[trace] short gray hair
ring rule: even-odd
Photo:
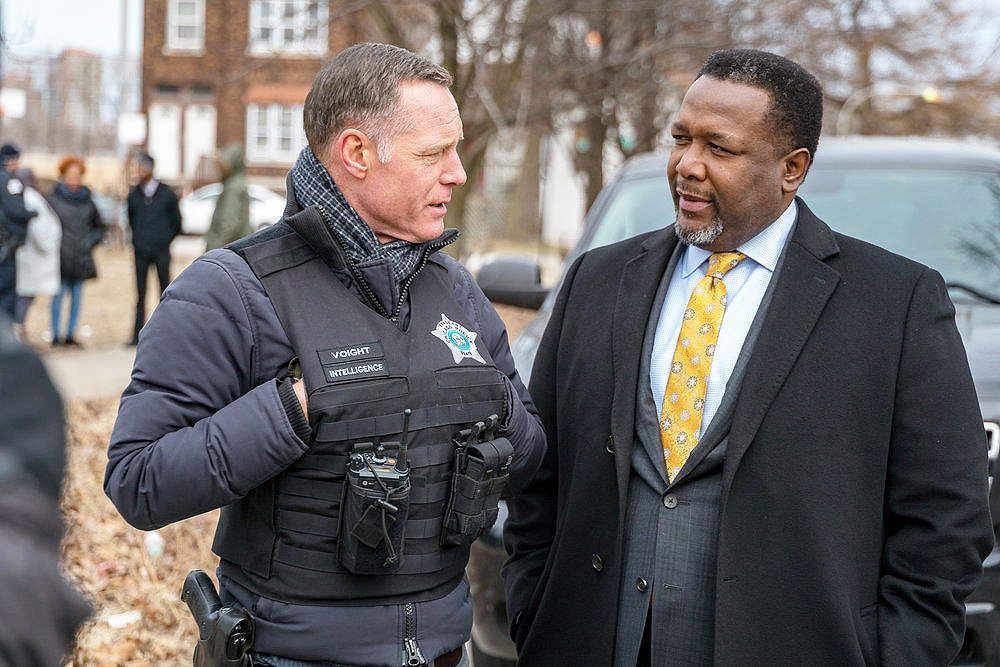
[[[347,127],[357,127],[375,143],[380,161],[387,161],[391,154],[392,140],[411,126],[412,119],[397,117],[400,84],[409,81],[426,81],[449,88],[453,81],[451,74],[442,67],[407,50],[393,45],[376,43],[360,43],[347,48],[327,63],[316,76],[303,108],[303,123],[309,146],[316,157],[323,161],[331,140]]]

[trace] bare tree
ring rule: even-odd
[[[1000,22],[990,22],[985,0],[779,0],[623,0],[612,4],[597,0],[357,0],[344,4],[352,11],[367,9],[375,19],[380,37],[440,60],[455,76],[454,92],[466,124],[461,154],[471,181],[480,173],[490,140],[500,134],[530,136],[522,178],[537,178],[535,139],[555,129],[571,127],[574,137],[574,165],[585,181],[585,198],[588,208],[604,183],[609,150],[626,156],[665,144],[669,120],[706,56],[716,49],[747,45],[775,51],[801,62],[823,82],[831,109],[829,131],[836,122],[836,113],[850,101],[850,130],[866,133],[989,134],[1000,137],[996,114],[1000,85],[996,55],[1000,55]],[[452,220],[462,221],[470,188],[461,188],[452,200]],[[917,84],[935,83],[941,99],[924,100]],[[986,46],[977,51],[967,47],[975,23],[979,32]],[[537,199],[537,191],[521,183],[516,190]],[[516,216],[524,218],[533,205],[522,201]]]
[[[904,3],[881,0],[764,0],[741,7],[741,22],[735,32],[744,42],[776,51],[805,64],[824,84],[829,102],[847,117],[838,119],[834,113],[827,129],[866,134],[939,134],[944,135],[989,134],[1000,137],[995,108],[1000,89],[1000,70],[996,65],[1000,44],[1000,29],[996,7],[981,0],[916,0]]]

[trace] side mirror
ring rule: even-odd
[[[495,260],[483,266],[478,273],[477,281],[486,295],[492,302],[525,308],[536,309],[540,307],[550,290],[541,285],[540,266],[537,259],[521,256],[511,256]]]

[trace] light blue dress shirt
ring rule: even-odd
[[[719,406],[743,345],[795,221],[798,212],[794,199],[777,220],[751,239],[735,249],[747,256],[723,278],[727,296],[727,303],[710,371],[699,438],[710,423]],[[681,255],[676,263],[659,316],[651,357],[650,382],[658,416],[661,412],[669,372],[681,327],[683,315],[695,286],[704,277],[711,251],[692,246],[680,248]]]

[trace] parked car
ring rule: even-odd
[[[107,244],[120,244],[126,239],[125,230],[127,226],[127,213],[125,200],[106,194],[92,192],[92,197],[100,215],[104,226],[104,236],[103,241]]]
[[[201,235],[208,231],[217,200],[222,190],[222,183],[212,183],[197,189],[181,198],[179,202],[182,218],[182,234]],[[258,184],[248,184],[248,190],[250,197],[250,222],[252,232],[281,220],[285,205],[285,198]]]
[[[815,161],[798,193],[813,212],[836,230],[873,243],[933,267],[944,276],[956,308],[956,320],[967,351],[982,410],[990,463],[990,501],[995,533],[1000,537],[1000,488],[993,484],[1000,450],[1000,172],[1000,152],[971,143],[940,140],[866,137],[842,138],[821,138]],[[582,236],[566,261],[566,266],[586,250],[671,224],[675,216],[666,176],[667,155],[646,154],[629,159],[597,198],[587,216]],[[514,647],[508,638],[504,596],[498,568],[505,558],[501,538],[502,526],[499,520],[490,533],[474,545],[469,571],[475,597],[474,654],[482,656],[476,665],[513,665]],[[966,603],[967,634],[955,665],[1000,665],[1000,551],[997,546],[985,562],[985,578]],[[485,266],[478,276],[485,293],[497,302],[526,306],[539,302],[538,265],[520,258]],[[537,314],[511,346],[519,372],[527,379],[555,297],[549,292]]]

